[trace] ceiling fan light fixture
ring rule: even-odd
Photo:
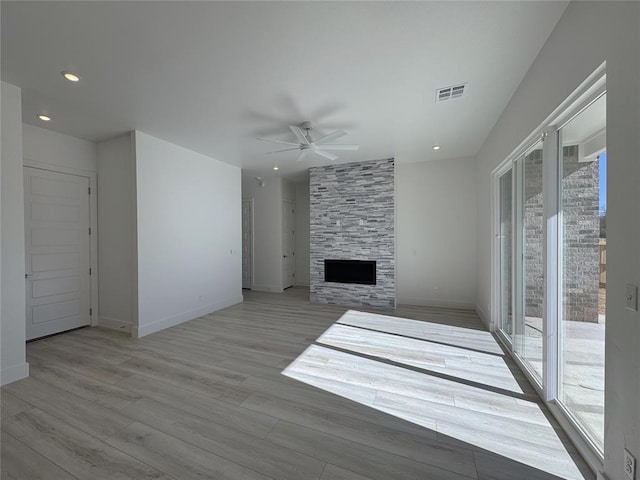
[[[41,121],[47,122],[51,121],[51,117],[49,115],[43,114],[39,114],[38,117]]]

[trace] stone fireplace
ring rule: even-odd
[[[395,167],[394,158],[366,162],[310,168],[310,298],[312,302],[384,308],[395,308]]]

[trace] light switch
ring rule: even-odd
[[[627,284],[626,289],[626,293],[625,297],[626,303],[626,308],[634,311],[638,310],[637,298],[638,286],[631,284]]]

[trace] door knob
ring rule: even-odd
[[[25,273],[25,279],[33,277],[33,274],[31,274]]]

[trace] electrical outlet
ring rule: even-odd
[[[632,454],[628,450],[624,449],[624,470],[626,477],[630,480],[635,480],[635,469],[636,461]]]

